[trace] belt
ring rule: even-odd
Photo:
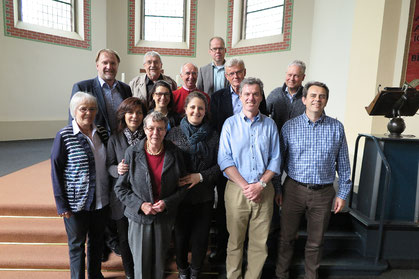
[[[333,183],[325,184],[320,184],[304,183],[297,181],[288,176],[290,179],[301,186],[303,186],[310,190],[314,190],[314,191],[322,189],[328,187],[333,186]]]

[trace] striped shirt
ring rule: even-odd
[[[333,183],[337,171],[339,179],[339,189],[337,197],[346,200],[351,188],[350,171],[350,164],[346,139],[343,125],[337,120],[324,115],[316,122],[312,123],[304,112],[303,114],[286,122],[281,131],[281,151],[283,163],[283,169],[290,177],[298,182],[316,184],[326,184]]]

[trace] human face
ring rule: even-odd
[[[147,56],[145,61],[143,65],[147,75],[151,80],[155,81],[159,78],[161,74],[162,64],[160,59],[158,56],[154,56],[148,55],[150,56]]]
[[[160,147],[164,138],[166,134],[166,128],[167,128],[164,123],[164,121],[154,122],[156,121],[149,120],[147,124],[145,122],[146,126],[144,130],[149,144],[155,147]]]
[[[199,98],[196,97],[191,99],[185,109],[185,113],[187,117],[188,122],[193,125],[196,126],[201,124],[205,115],[206,111],[205,110],[205,104],[203,100]]]
[[[182,71],[181,75],[180,75],[186,88],[190,89],[191,90],[196,88],[197,76],[197,70],[192,64],[188,63],[189,64],[184,65]]]
[[[143,114],[141,106],[137,106],[131,111],[129,111],[125,113],[125,122],[127,126],[132,132],[136,131],[141,124],[142,124],[143,118]]]
[[[223,65],[225,63],[224,62],[226,51],[225,47],[222,41],[221,40],[216,38],[217,39],[213,39],[210,44],[209,54],[210,54],[214,62],[217,66]]]
[[[262,100],[262,93],[258,84],[255,84],[251,85],[245,85],[242,90],[242,92],[240,95],[240,99],[242,103],[243,111],[247,117],[249,113],[251,117],[256,116],[259,111],[259,106]]]
[[[301,71],[300,67],[296,65],[291,65],[288,69],[286,73],[285,83],[289,90],[289,92],[293,94],[296,93],[302,84],[303,79],[304,81],[305,75]]]
[[[76,108],[74,118],[76,122],[81,129],[87,129],[91,128],[95,118],[97,112],[97,108],[95,104],[93,103],[87,102],[83,102]]]
[[[96,63],[97,70],[98,72],[98,76],[104,80],[106,82],[111,85],[114,83],[118,69],[119,65],[118,61],[115,55],[107,52],[102,52],[99,57],[98,61]]]
[[[157,108],[166,108],[170,101],[170,93],[169,89],[163,86],[159,86],[153,94],[153,99]]]
[[[243,66],[237,65],[234,66],[225,68],[225,75],[227,79],[232,86],[236,93],[238,93],[238,90],[240,86],[240,84],[243,80],[246,74],[246,70]]]
[[[317,86],[313,85],[308,89],[307,96],[305,97],[301,97],[303,102],[306,107],[306,113],[309,117],[312,116],[319,116],[322,114],[327,103],[327,95],[326,90],[322,87]]]

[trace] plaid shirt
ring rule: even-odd
[[[346,200],[351,188],[350,171],[350,164],[346,139],[343,125],[337,120],[324,115],[315,123],[311,122],[305,113],[286,122],[281,131],[281,151],[283,163],[282,168],[291,178],[299,182],[317,184],[325,184],[334,183],[336,171],[339,177],[339,189],[337,197]]]

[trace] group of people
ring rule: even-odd
[[[175,81],[162,73],[162,59],[156,51],[145,53],[143,64],[146,74],[134,78],[128,85],[116,79],[120,58],[114,50],[101,49],[96,56],[97,77],[76,83],[73,87],[69,108],[69,125],[59,131],[54,141],[51,156],[52,181],[58,216],[63,217],[68,238],[71,278],[85,278],[85,245],[87,236],[87,273],[89,278],[102,278],[101,263],[106,235],[112,233],[112,223],[116,227],[119,249],[127,278],[164,278],[164,269],[169,245],[174,234],[176,262],[180,279],[200,278],[201,269],[206,256],[213,209],[216,204],[216,247],[209,257],[211,262],[226,262],[226,278],[260,278],[268,254],[267,239],[275,224],[280,223],[276,271],[276,278],[287,278],[293,254],[293,246],[301,217],[306,215],[308,238],[305,251],[306,263],[306,278],[316,278],[321,256],[323,237],[332,209],[337,213],[342,210],[351,187],[348,151],[343,127],[340,122],[325,115],[324,111],[329,95],[329,88],[322,82],[310,82],[302,86],[305,75],[305,63],[297,60],[288,64],[284,86],[274,89],[265,100],[262,81],[257,78],[246,78],[246,68],[243,60],[236,58],[225,61],[226,50],[224,41],[220,36],[209,40],[209,52],[213,62],[200,68],[192,63],[182,64],[180,75],[184,84],[178,88]],[[245,242],[247,245],[247,268],[242,269]],[[333,185],[337,172],[339,177],[339,188],[337,196]],[[285,170],[286,178],[281,179]]]

